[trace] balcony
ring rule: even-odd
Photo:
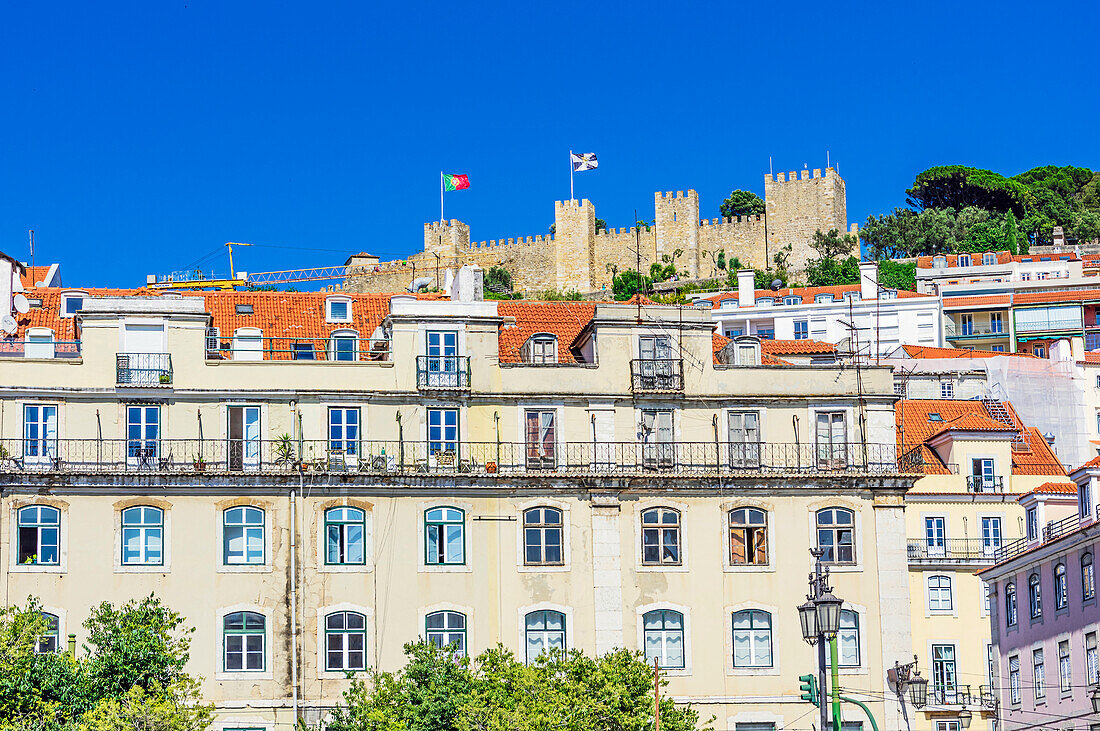
[[[0,358],[57,359],[73,359],[81,357],[81,341],[60,341],[33,338],[28,340],[0,340]]]
[[[138,387],[164,387],[171,386],[173,379],[171,356],[167,353],[119,353],[116,357],[116,382],[117,386]]]
[[[1076,513],[1057,521],[1048,521],[1043,527],[1039,538],[1031,540],[1026,537],[1005,544],[995,552],[995,562],[999,563],[1016,557],[1031,549],[1060,538],[1078,529],[1092,524],[1097,521],[1090,515],[1086,517]],[[1100,503],[1094,509],[1097,515],[1100,515]]]
[[[470,356],[417,356],[417,389],[422,390],[461,391],[470,390]]]
[[[894,444],[847,445],[841,454],[835,446],[825,460],[813,444],[760,443],[747,453],[744,444],[719,442],[560,442],[550,445],[519,442],[375,441],[312,440],[198,439],[66,439],[57,440],[8,440],[0,443],[0,473],[114,473],[135,471],[169,473],[224,473],[247,472],[296,474],[299,469],[309,472],[423,476],[444,475],[549,477],[578,476],[713,478],[718,476],[741,477],[765,475],[889,475],[910,470],[899,469]]]
[[[1037,332],[1048,331],[1083,331],[1083,323],[1081,317],[1072,317],[1070,318],[1049,318],[1042,320],[1030,322],[1021,322],[1017,320],[1015,329],[1017,333]]]
[[[927,539],[908,539],[907,544],[907,556],[910,564],[961,564],[965,563],[992,564],[997,550],[1001,546],[1000,541],[988,543],[981,539],[945,539],[931,542]]]
[[[388,361],[390,356],[390,341],[386,338],[361,338],[350,330],[344,335],[338,331],[328,338],[296,338],[247,336],[221,337],[217,329],[208,329],[206,336],[206,361],[257,361],[348,362],[375,362]]]
[[[1003,477],[995,475],[991,476],[973,475],[967,475],[967,491],[975,493],[998,493],[1004,491],[1003,484]]]
[[[958,325],[945,332],[945,337],[952,339],[977,338],[980,337],[1007,337],[1008,332],[1002,327],[993,327],[989,326],[979,327],[967,327],[964,325]]]
[[[935,685],[929,683],[927,702],[928,706],[948,706],[979,707],[992,709],[997,706],[997,696],[993,687],[982,685],[976,687],[969,685]]]
[[[631,385],[633,393],[678,393],[684,390],[683,359],[632,359],[631,364]]]

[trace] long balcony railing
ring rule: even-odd
[[[60,359],[77,358],[81,356],[81,341],[61,341],[41,339],[21,340],[12,340],[0,339],[0,358]]]
[[[929,683],[927,702],[929,706],[959,706],[972,707],[977,706],[991,708],[996,707],[997,701],[995,690],[991,686],[985,685],[976,686],[966,685],[944,685]]]
[[[408,474],[463,473],[474,475],[646,475],[693,476],[773,474],[886,474],[913,471],[897,464],[894,444],[848,445],[841,453],[834,446],[826,456],[812,444],[763,443],[746,455],[744,444],[705,442],[560,442],[554,445],[507,442],[400,441],[197,439],[71,439],[51,440],[37,439],[0,441],[0,473],[41,472],[98,473],[137,471],[160,472],[306,471]]]
[[[171,355],[167,353],[118,353],[116,357],[116,384],[120,386],[171,386],[173,377]]]
[[[684,391],[684,372],[682,359],[632,359],[631,364],[631,384],[633,393],[675,393]]]
[[[1032,539],[1024,537],[1003,545],[995,554],[995,561],[999,563],[1017,557],[1030,549],[1057,539],[1080,528],[1095,523],[1096,519],[1092,516],[1081,516],[1078,512],[1057,521],[1049,521],[1042,527],[1039,537]],[[1100,503],[1094,507],[1095,515],[1100,515]]]
[[[962,539],[908,539],[907,544],[908,563],[993,563],[996,552],[1001,546],[1001,541],[992,541],[966,538]]]
[[[206,341],[206,359],[238,361],[371,362],[390,360],[390,340],[385,338],[363,338],[353,334],[337,334],[324,338],[259,337],[253,336],[222,337],[216,329],[207,330]]]
[[[1075,330],[1079,331],[1083,329],[1083,321],[1078,317],[1073,318],[1049,318],[1044,321],[1025,323],[1017,322],[1015,328],[1017,332],[1063,331],[1070,330]]]
[[[430,355],[417,357],[417,387],[421,390],[470,390],[470,357],[454,355],[441,356]]]

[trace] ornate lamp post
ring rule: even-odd
[[[822,731],[828,728],[830,715],[826,700],[830,695],[826,692],[829,667],[826,657],[826,648],[830,646],[835,657],[835,640],[839,627],[842,601],[833,595],[828,584],[828,567],[821,562],[825,550],[813,547],[810,551],[815,560],[815,570],[809,577],[809,592],[806,602],[797,608],[804,640],[812,646],[816,645],[818,650],[818,677],[820,722]],[[836,686],[837,679],[834,674],[832,701],[833,718],[839,719],[839,690]],[[838,719],[835,731],[840,729]],[[834,672],[836,663],[834,656],[833,666]]]
[[[913,706],[918,709],[923,708],[927,703],[928,680],[920,676],[919,671],[913,670],[913,676],[907,682],[911,702]]]
[[[1100,682],[1090,690],[1089,696],[1094,712],[1095,713],[1100,713]]]

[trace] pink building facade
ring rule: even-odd
[[[1100,456],[1071,474],[1078,487],[1057,485],[1055,489],[1039,489],[1019,498],[1025,510],[1025,537],[999,549],[996,564],[978,574],[989,584],[992,643],[989,673],[995,685],[998,704],[999,731],[1100,729],[1100,714],[1093,713],[1092,692],[1100,686],[1100,608],[1097,597],[1096,561],[1100,558],[1100,522],[1096,503],[1100,468]]]

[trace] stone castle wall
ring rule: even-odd
[[[358,292],[382,292],[406,289],[415,277],[431,277],[434,283],[437,267],[442,280],[443,270],[471,263],[486,269],[497,265],[510,271],[515,290],[530,293],[550,289],[589,293],[611,288],[612,272],[638,268],[643,272],[667,254],[686,278],[718,276],[717,253],[724,250],[727,260],[737,257],[745,267],[767,268],[775,252],[788,243],[792,246],[789,267],[797,273],[814,254],[809,245],[816,230],[847,230],[845,183],[831,167],[822,174],[820,170],[764,176],[766,215],[700,220],[698,194],[693,190],[654,194],[654,225],[646,229],[624,228],[596,231],[594,205],[588,200],[555,202],[555,234],[471,242],[469,225],[456,220],[424,224],[423,250],[403,262],[380,263],[374,271],[346,279],[345,289]]]

